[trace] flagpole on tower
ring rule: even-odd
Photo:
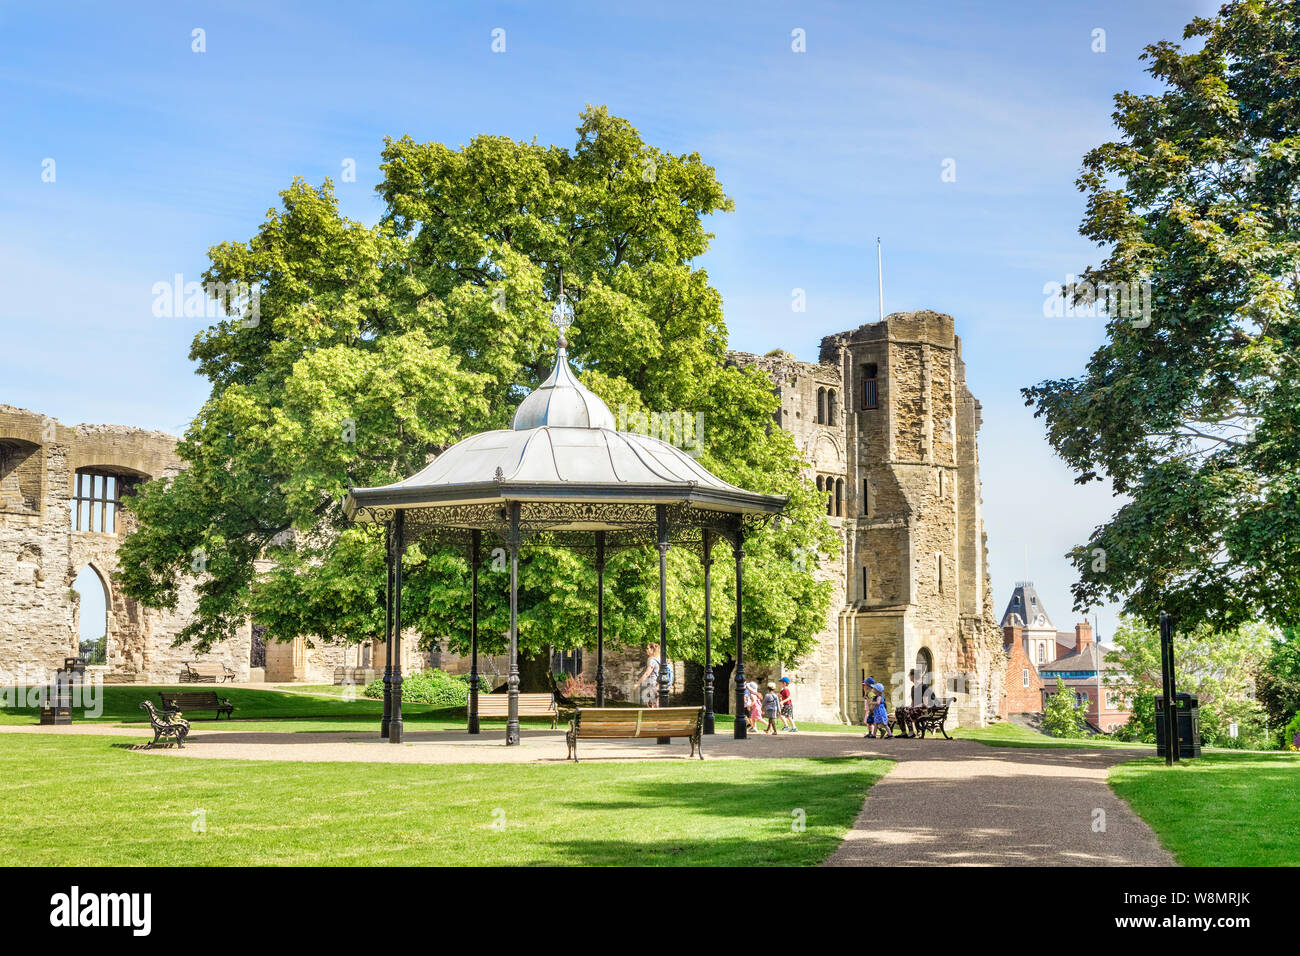
[[[878,264],[878,288],[879,318],[883,321],[885,316],[883,305],[883,259],[881,239],[878,235],[877,240]]]

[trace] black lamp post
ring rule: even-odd
[[[1173,623],[1172,618],[1167,612],[1161,611],[1159,620],[1162,670],[1162,691],[1164,715],[1164,738],[1166,761],[1167,767],[1179,759],[1178,749],[1179,741],[1177,721],[1175,674],[1174,668]]]

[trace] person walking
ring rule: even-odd
[[[873,676],[867,676],[862,682],[862,687],[865,721],[869,731],[863,737],[874,737],[875,715],[874,687],[875,683]]]
[[[780,702],[780,712],[782,724],[782,728],[794,733],[799,732],[793,717],[792,695],[790,689],[790,678],[783,676],[780,680],[781,685],[778,694]]]
[[[883,684],[875,683],[873,689],[876,695],[875,700],[874,723],[877,730],[883,731],[882,739],[892,739],[893,733],[889,730],[887,709],[886,709]]]
[[[761,710],[761,700],[757,681],[750,680],[745,683],[745,714],[747,726],[751,730],[757,731]]]
[[[639,681],[642,705],[649,707],[659,707],[659,693],[658,682],[660,662],[659,657],[659,646],[656,642],[647,646],[648,661]]]
[[[779,699],[776,693],[776,685],[768,682],[767,691],[762,698],[763,714],[766,721],[765,733],[777,734],[776,724],[779,711]]]

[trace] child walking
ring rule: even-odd
[[[892,739],[893,735],[889,728],[888,717],[886,709],[883,685],[877,682],[872,686],[875,693],[874,718],[875,729],[882,731],[881,739]]]
[[[765,733],[777,734],[776,724],[779,708],[779,699],[775,691],[775,684],[769,683],[762,700],[763,714],[766,721]]]
[[[745,699],[747,727],[751,730],[757,731],[759,722],[761,718],[761,698],[757,681],[747,681],[745,685]]]
[[[865,722],[869,731],[863,737],[875,737],[875,710],[874,677],[868,676],[862,682]]]
[[[783,728],[793,733],[799,732],[793,717],[792,695],[790,689],[790,678],[783,676],[780,680],[781,686],[779,691],[780,713]]]

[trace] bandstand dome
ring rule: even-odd
[[[712,474],[683,450],[651,436],[615,430],[615,420],[606,403],[579,382],[570,368],[563,343],[549,378],[522,401],[515,414],[512,428],[480,432],[455,444],[417,473],[401,481],[381,487],[353,489],[346,501],[348,516],[358,521],[383,521],[381,509],[414,509],[520,501],[579,501],[591,503],[681,504],[716,512],[775,514],[782,510],[787,498],[742,490]],[[564,525],[573,530],[613,527],[594,513]]]

